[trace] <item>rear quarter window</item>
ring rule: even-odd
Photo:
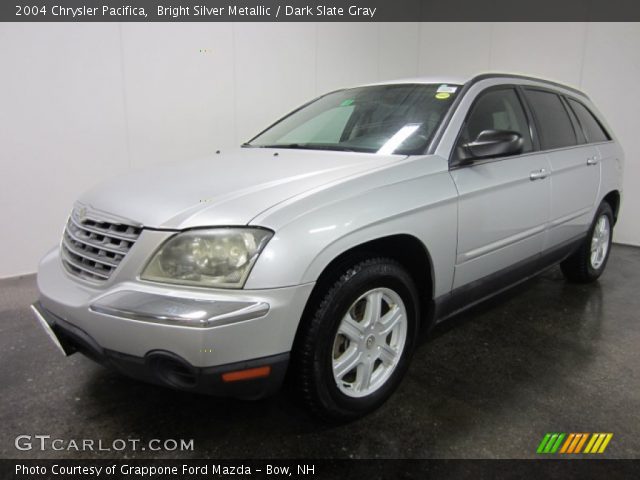
[[[591,111],[581,103],[573,99],[569,98],[568,100],[569,104],[577,117],[586,137],[588,143],[593,143],[602,142],[610,140],[610,138]]]
[[[542,149],[553,149],[576,145],[577,143],[577,136],[568,113],[559,95],[551,92],[539,90],[525,89],[526,96],[535,117]]]

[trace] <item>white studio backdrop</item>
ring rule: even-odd
[[[468,75],[485,71],[515,72],[549,78],[585,89],[607,117],[627,153],[623,208],[614,240],[640,246],[640,184],[640,23],[193,23],[171,24],[102,23],[4,24],[0,25],[0,219],[2,223],[2,247],[0,251],[0,278],[34,272],[40,257],[57,242],[74,199],[83,191],[105,178],[154,163],[186,160],[246,141],[278,117],[319,94],[340,87],[395,78],[445,74]]]

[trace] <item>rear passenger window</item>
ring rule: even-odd
[[[584,105],[577,101],[572,99],[567,99],[570,105],[583,129],[588,142],[592,143],[608,141],[609,137],[595,117]]]
[[[544,91],[527,89],[526,92],[527,97],[537,121],[538,131],[542,149],[551,149],[577,145],[577,140],[576,133],[571,122],[569,115],[560,98],[557,94]]]
[[[523,152],[532,151],[532,141],[528,122],[522,105],[514,89],[508,88],[495,90],[490,90],[480,95],[475,104],[462,130],[459,141],[458,146],[476,139],[480,133],[486,130],[505,130],[519,132],[523,139]]]

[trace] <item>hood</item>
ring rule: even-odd
[[[94,209],[131,220],[147,227],[175,229],[214,225],[224,226],[243,225],[268,208],[309,190],[395,162],[402,158],[396,155],[379,155],[362,153],[285,149],[237,148],[206,158],[167,165],[159,165],[126,174],[107,181],[87,192],[79,199],[81,203]]]

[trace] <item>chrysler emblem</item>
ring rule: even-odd
[[[84,206],[82,206],[77,209],[77,217],[79,221],[84,221],[86,218],[87,212],[87,208]]]

